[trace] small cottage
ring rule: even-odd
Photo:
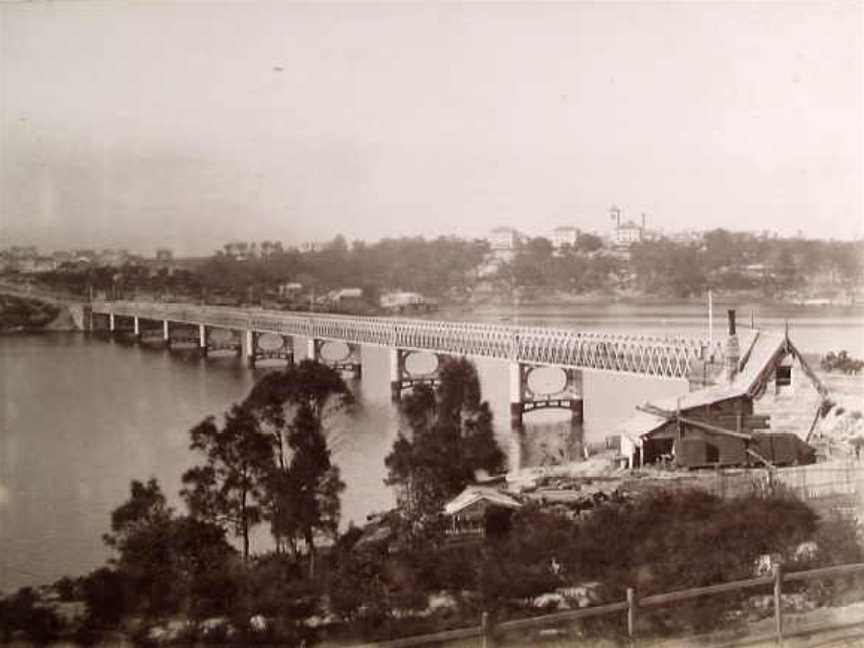
[[[483,536],[508,529],[511,513],[523,505],[515,498],[495,488],[486,486],[469,486],[444,506],[444,514],[448,519],[447,536]]]

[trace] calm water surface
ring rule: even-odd
[[[87,338],[80,334],[0,337],[0,591],[52,581],[65,574],[78,575],[102,565],[109,555],[100,539],[108,529],[110,511],[127,498],[129,480],[156,477],[177,507],[181,473],[197,460],[189,450],[187,430],[209,414],[219,414],[244,397],[262,370],[247,371],[235,357],[202,358]],[[395,439],[396,417],[389,400],[387,356],[383,349],[363,348],[364,379],[351,384],[360,398],[355,415],[334,420],[331,443],[348,487],[343,498],[343,522],[362,522],[367,514],[393,505],[392,493],[384,484],[383,459]],[[699,335],[706,333],[704,313],[696,307],[549,306],[525,308],[487,308],[468,314],[453,310],[436,316],[602,330]],[[498,438],[512,465],[536,465],[566,458],[572,439],[569,426],[556,411],[534,413],[521,436],[509,431],[507,367],[496,361],[478,362],[484,393],[496,416]],[[803,350],[815,352],[843,349],[864,358],[864,317],[860,312],[762,308],[756,315],[758,326],[781,326],[790,319],[793,338]],[[593,373],[585,384],[585,439],[597,439],[636,404],[681,387],[670,382]],[[267,534],[262,528],[253,547],[259,551],[268,549]],[[718,307],[714,333],[723,333],[723,318]],[[749,320],[749,310],[740,309],[741,320]],[[297,339],[298,357],[306,344]]]

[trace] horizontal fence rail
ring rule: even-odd
[[[783,639],[782,588],[783,582],[802,582],[819,579],[864,574],[864,563],[856,563],[796,572],[785,573],[780,565],[774,565],[772,575],[659,594],[638,598],[632,588],[627,590],[627,600],[573,610],[502,622],[491,626],[488,621],[488,615],[484,613],[480,625],[467,628],[374,643],[355,645],[355,648],[404,648],[433,645],[461,639],[479,638],[481,648],[491,647],[493,635],[498,632],[541,628],[582,619],[623,612],[627,613],[627,633],[632,639],[636,634],[636,619],[640,608],[655,607],[701,597],[773,585],[774,612],[775,622],[774,638],[779,642]],[[832,626],[826,626],[815,630],[830,630]]]
[[[180,304],[116,301],[97,301],[92,304],[93,313],[164,320],[226,328],[243,328],[263,332],[296,335],[361,344],[516,361],[528,364],[603,370],[671,378],[687,378],[695,361],[723,362],[723,348],[719,342],[710,343],[706,340],[674,336],[668,337],[580,331],[486,323],[336,315]]]

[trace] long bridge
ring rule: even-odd
[[[370,345],[389,349],[391,394],[397,401],[403,390],[421,382],[437,384],[442,358],[453,355],[496,359],[509,363],[511,416],[513,425],[521,425],[523,413],[542,408],[569,408],[576,419],[582,419],[582,371],[638,375],[664,379],[686,379],[707,363],[723,364],[723,344],[699,339],[582,331],[502,324],[375,317],[358,317],[306,312],[292,312],[174,303],[131,301],[94,301],[90,306],[90,329],[134,336],[136,340],[192,343],[202,351],[225,349],[237,350],[251,367],[259,359],[276,358],[294,362],[294,337],[307,339],[307,357],[362,375],[361,346]],[[528,376],[537,367],[558,367],[567,377],[560,391],[553,394],[533,393]],[[422,375],[412,374],[405,363],[409,356],[416,353],[430,353],[437,358],[436,369]],[[328,360],[322,352],[325,345],[335,342],[345,343],[349,353],[338,360]]]

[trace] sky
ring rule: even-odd
[[[615,204],[633,221],[646,214],[649,227],[669,231],[720,227],[824,238],[859,238],[864,232],[862,97],[864,3],[696,2],[649,3],[299,4],[284,2],[4,2],[0,0],[0,245],[33,244],[44,250],[118,246],[148,254],[165,245],[179,254],[208,254],[229,240],[279,240],[291,245],[343,235],[349,240],[415,235],[477,237],[502,224],[539,236],[562,224],[602,233],[610,231],[609,207]]]

